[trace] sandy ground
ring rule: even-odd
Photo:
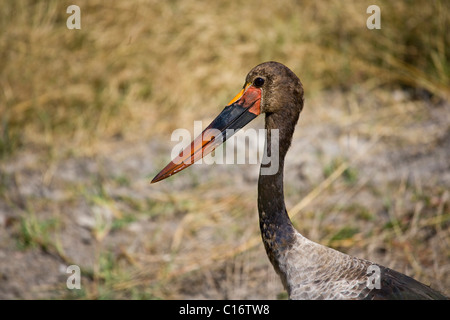
[[[0,201],[0,299],[128,298],[197,299],[266,299],[287,298],[266,256],[259,235],[256,205],[256,184],[259,165],[195,165],[174,177],[151,186],[148,181],[167,163],[174,142],[170,142],[170,131],[158,137],[119,137],[99,143],[91,155],[68,152],[50,157],[44,152],[25,146],[12,158],[1,163],[2,192],[4,201]],[[286,202],[295,225],[306,237],[348,253],[372,260],[412,276],[446,294],[450,295],[450,160],[450,107],[448,103],[413,100],[404,92],[326,92],[307,100],[287,159],[285,184]],[[67,290],[67,265],[81,266],[81,290]],[[260,129],[264,122],[262,116],[253,126]],[[188,122],[185,128],[192,130]]]

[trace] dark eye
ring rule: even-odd
[[[265,80],[263,78],[259,77],[255,79],[254,82],[254,86],[257,87],[262,87],[264,84]]]

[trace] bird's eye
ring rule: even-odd
[[[259,77],[255,79],[254,82],[254,86],[257,87],[262,87],[264,84],[265,80],[263,78]]]

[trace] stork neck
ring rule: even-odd
[[[258,184],[258,206],[261,234],[269,258],[277,271],[278,259],[279,254],[290,247],[294,240],[295,229],[294,229],[287,213],[284,200],[283,176],[285,155],[290,145],[296,121],[291,124],[282,121],[283,115],[271,114],[266,116],[266,127],[267,133],[265,151],[261,166],[261,169]],[[273,163],[267,163],[269,160],[278,161],[278,170],[273,174],[264,174],[263,170],[270,166],[277,165]],[[278,129],[278,139],[273,138],[275,133],[273,129]],[[277,158],[272,152],[279,152]]]

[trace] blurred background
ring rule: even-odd
[[[193,132],[194,120],[202,120],[205,127],[239,91],[249,70],[263,61],[274,60],[284,63],[299,76],[305,87],[305,104],[286,163],[285,186],[286,204],[296,229],[311,240],[403,272],[449,296],[450,290],[450,2],[446,1],[376,1],[381,10],[381,30],[366,28],[367,9],[374,1],[190,1],[16,1],[1,1],[0,10],[0,299],[286,299],[286,295],[266,256],[260,239],[256,200],[259,165],[196,165],[164,181],[150,186],[150,181],[169,161],[172,148],[171,131],[181,127]],[[81,30],[66,28],[67,6],[74,4],[81,8]],[[74,264],[81,268],[81,290],[67,289],[67,266]],[[264,118],[260,116],[252,125],[263,129]]]

